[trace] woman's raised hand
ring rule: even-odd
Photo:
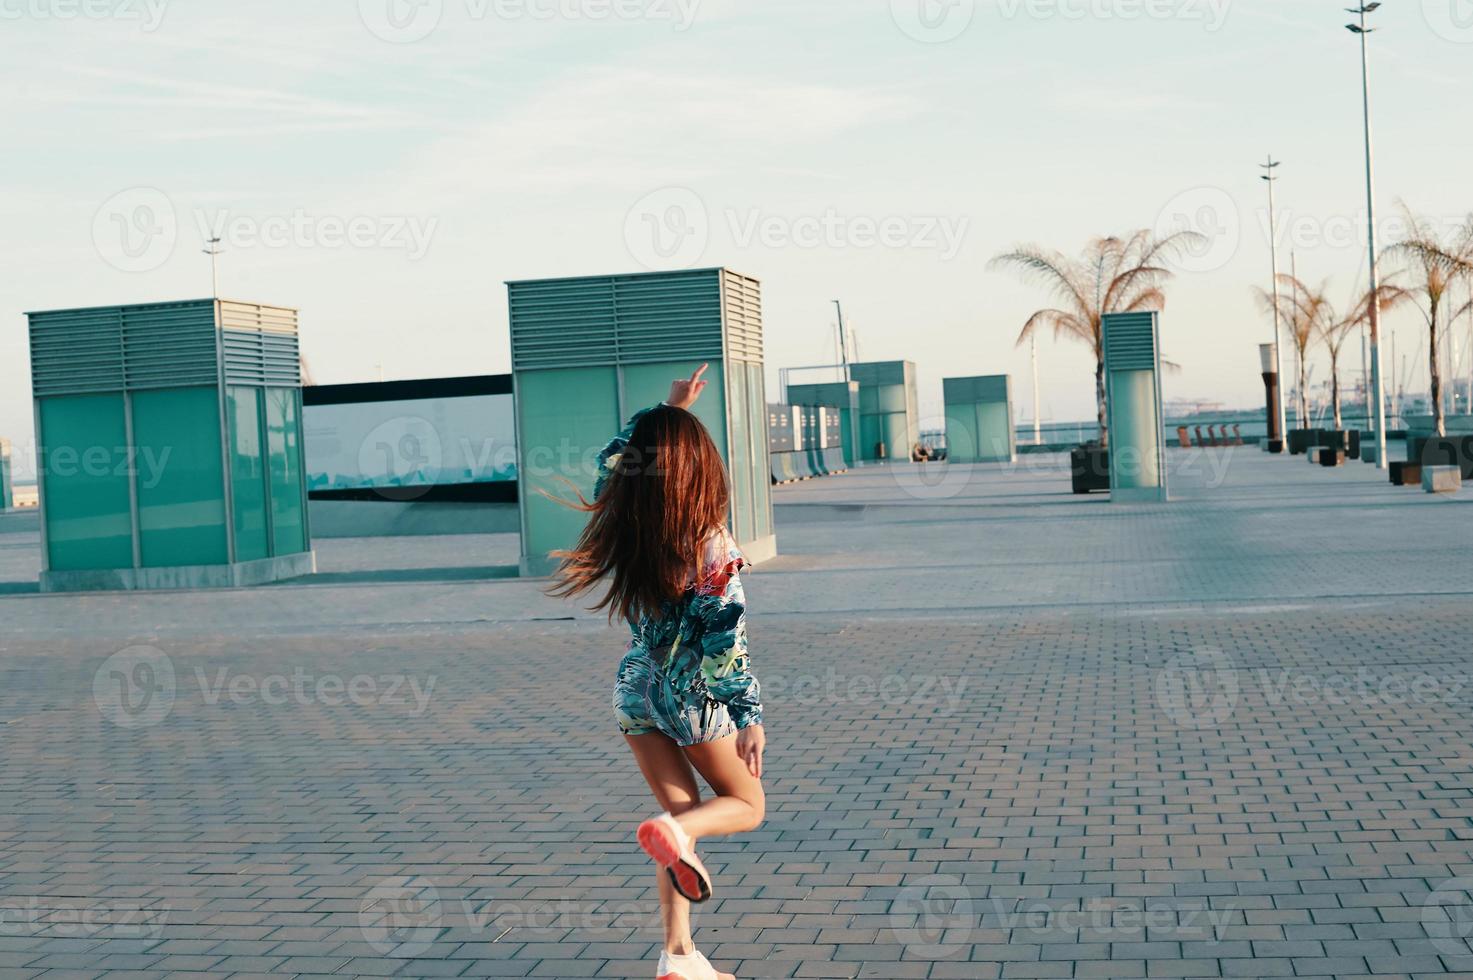
[[[672,382],[669,396],[665,402],[670,406],[688,410],[695,404],[708,383],[701,379],[710,364],[704,364],[688,379],[678,379]]]

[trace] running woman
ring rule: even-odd
[[[763,822],[765,801],[761,782],[764,741],[759,685],[750,671],[745,628],[745,598],[738,573],[747,565],[726,526],[730,488],[724,464],[704,425],[689,411],[706,387],[705,364],[688,379],[674,380],[665,403],[638,413],[600,455],[594,501],[577,504],[590,518],[574,550],[557,554],[562,561],[553,594],[568,598],[606,589],[596,607],[628,622],[633,636],[618,671],[612,702],[617,722],[663,813],[640,824],[635,839],[656,864],[665,940],[656,974],[658,980],[735,980],[730,974],[718,973],[693,944],[689,923],[690,904],[708,901],[714,885],[695,850],[698,839],[753,831]],[[702,802],[694,772],[699,772],[715,795]]]

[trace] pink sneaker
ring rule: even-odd
[[[734,975],[717,972],[700,951],[693,951],[689,954],[677,955],[662,951],[658,969],[657,980],[735,980]]]
[[[676,890],[692,903],[703,903],[711,897],[712,891],[711,879],[699,858],[695,854],[691,839],[669,813],[642,822],[637,831],[637,840],[645,852],[657,863],[666,869]],[[702,978],[692,977],[685,980],[702,980]]]

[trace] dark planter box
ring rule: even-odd
[[[1284,439],[1272,439],[1267,441],[1267,451],[1271,454],[1283,454],[1285,447]]]
[[[1319,447],[1332,449],[1341,452],[1347,452],[1350,440],[1350,433],[1345,430],[1318,430],[1318,440],[1313,444]]]
[[[1360,453],[1362,434],[1361,430],[1347,430],[1348,441],[1346,449],[1348,458],[1353,459],[1360,459]]]
[[[1394,461],[1389,464],[1390,483],[1397,486],[1415,486],[1420,487],[1422,476],[1422,464],[1418,462],[1406,461]]]
[[[1319,430],[1311,429],[1291,429],[1288,433],[1288,444],[1290,455],[1296,455],[1305,454],[1311,448],[1318,445]]]
[[[1096,490],[1110,491],[1110,483],[1108,450],[1095,444],[1074,447],[1071,451],[1071,475],[1074,494],[1086,494]]]
[[[1339,449],[1328,447],[1321,447],[1317,449],[1319,464],[1325,467],[1336,467],[1343,466],[1346,458],[1345,453]]]
[[[1473,480],[1473,437],[1462,436],[1442,437],[1409,437],[1408,446],[1408,459],[1417,461],[1425,466],[1458,466],[1465,481]]]

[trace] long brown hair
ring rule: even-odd
[[[725,524],[730,493],[724,464],[704,425],[685,409],[661,404],[638,419],[624,454],[610,465],[603,491],[592,504],[580,495],[577,503],[561,501],[591,515],[574,550],[552,553],[562,561],[550,595],[572,597],[588,593],[607,579],[608,591],[594,607],[631,621],[659,612],[663,604],[684,594],[697,570],[706,537]]]

